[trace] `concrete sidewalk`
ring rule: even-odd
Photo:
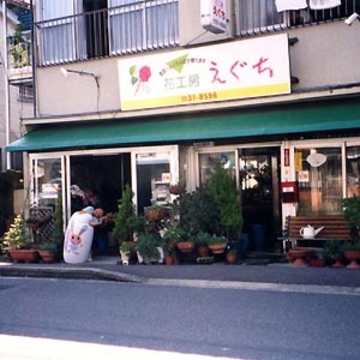
[[[27,277],[42,277],[104,280],[174,286],[192,286],[216,288],[225,288],[311,292],[322,293],[353,294],[360,295],[360,270],[327,267],[321,268],[316,268],[308,266],[298,266],[287,263],[276,263],[265,265],[230,265],[222,263],[216,263],[208,265],[189,265],[185,264],[169,266],[163,265],[132,265],[126,266],[118,265],[119,257],[115,256],[94,257],[94,261],[75,265],[62,263],[50,264],[15,264],[7,262],[0,262],[0,276]]]

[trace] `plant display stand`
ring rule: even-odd
[[[196,262],[199,264],[212,264],[214,261],[214,257],[212,256],[208,256],[210,257],[200,257],[196,259]]]

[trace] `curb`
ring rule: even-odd
[[[331,286],[323,285],[302,285],[290,284],[268,283],[241,282],[239,281],[223,281],[201,280],[190,280],[156,279],[149,279],[145,284],[164,286],[180,286],[204,288],[208,288],[219,289],[223,288],[230,289],[235,289],[263,291],[291,292],[306,293],[328,294],[345,295],[355,295],[360,296],[360,287]]]
[[[0,276],[9,277],[26,277],[49,278],[81,279],[117,281],[122,282],[143,283],[148,280],[138,276],[105,270],[88,267],[76,268],[68,268],[52,266],[50,267],[38,267],[22,265],[20,266],[8,266],[0,267]]]
[[[267,283],[236,281],[216,280],[176,279],[154,278],[146,278],[135,275],[101,269],[90,267],[84,267],[40,266],[34,267],[34,265],[20,264],[22,265],[6,264],[2,263],[0,266],[0,277],[20,277],[78,279],[123,282],[135,283],[159,286],[175,286],[192,287],[212,289],[254,290],[259,291],[269,291],[303,293],[329,294],[338,295],[354,295],[360,296],[360,287],[337,286],[321,285],[305,285],[272,283]]]

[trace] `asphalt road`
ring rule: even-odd
[[[108,360],[118,358],[151,359],[191,357],[211,358],[216,357],[258,360],[278,359],[295,360],[341,359],[352,360],[359,359],[360,345],[358,338],[360,319],[360,296],[347,294],[327,294],[266,291],[166,286],[95,281],[50,279],[32,279],[0,278],[0,359],[33,359],[50,360],[78,358],[86,352],[91,354],[79,358]],[[43,349],[38,343],[44,344],[48,357],[41,357]],[[25,350],[25,344],[31,342],[33,348]],[[14,350],[9,349],[12,343],[18,344]],[[127,355],[119,356],[121,351],[128,351]]]

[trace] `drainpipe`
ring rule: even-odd
[[[34,15],[34,11],[33,0],[30,0],[31,23],[31,49],[32,55],[31,53],[32,71],[32,82],[34,98],[33,103],[33,117],[36,118],[37,116],[37,105],[36,84],[36,78],[35,74],[36,66],[35,46]]]
[[[3,17],[4,49],[4,54],[3,58],[4,64],[3,63],[4,71],[4,76],[5,82],[4,80],[5,96],[5,109],[6,131],[6,146],[10,145],[11,137],[11,130],[10,107],[9,87],[8,70],[8,60],[7,37],[7,13],[6,0],[3,0]],[[6,151],[6,155],[5,166],[2,166],[7,170],[11,170],[11,153],[8,151]]]

